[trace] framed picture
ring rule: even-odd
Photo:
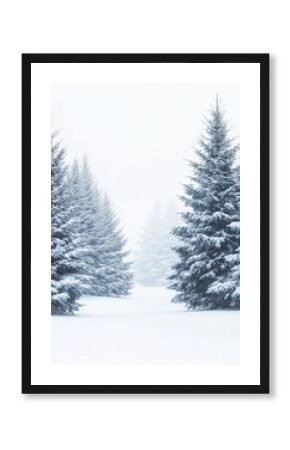
[[[269,54],[23,54],[22,59],[23,228],[22,373],[22,393],[247,393],[269,393]]]

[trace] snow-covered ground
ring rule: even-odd
[[[52,316],[52,362],[59,364],[112,364],[116,363],[125,364],[176,364],[180,363],[191,364],[239,364],[239,311],[188,312],[183,305],[170,302],[173,292],[163,288],[152,288],[136,287],[131,296],[125,299],[118,299],[95,297],[82,298],[81,303],[84,305],[75,316]]]

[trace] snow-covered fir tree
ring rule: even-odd
[[[107,196],[101,195],[91,174],[85,159],[81,168],[76,161],[70,171],[65,163],[65,151],[57,138],[57,133],[52,133],[51,157],[51,308],[52,314],[71,314],[79,308],[78,299],[83,295],[112,296],[118,297],[128,295],[132,286],[132,274],[127,257],[128,253],[125,249],[126,242],[120,229],[118,221]]]
[[[238,148],[229,137],[229,132],[218,98],[215,105],[211,110],[207,120],[205,132],[200,139],[196,154],[198,158],[189,162],[191,172],[188,183],[184,185],[184,194],[182,198],[186,210],[181,213],[182,225],[175,228],[174,233],[179,240],[179,245],[175,247],[178,257],[178,261],[173,267],[173,271],[169,278],[171,282],[170,287],[178,292],[172,301],[177,302],[184,302],[189,309],[196,309],[200,310],[226,308],[239,308],[240,303],[239,288],[239,248],[240,244],[239,221],[239,185],[238,170],[235,166],[236,155]]]
[[[52,314],[71,314],[78,309],[78,298],[89,288],[89,277],[82,270],[82,259],[79,244],[76,239],[76,231],[79,227],[79,221],[78,217],[75,213],[75,206],[72,201],[70,185],[67,180],[67,168],[65,164],[65,150],[61,145],[57,137],[58,133],[53,131],[51,141],[51,310]]]
[[[145,286],[164,286],[168,283],[167,280],[170,270],[176,258],[173,249],[176,239],[171,232],[172,228],[177,225],[177,217],[175,204],[173,201],[169,202],[164,212],[159,202],[154,205],[146,223],[142,231],[138,247],[135,256],[136,261],[135,263],[136,281]]]
[[[233,301],[239,308],[240,302],[240,244],[236,249],[236,251],[231,255],[227,256],[227,260],[232,264],[231,273],[231,281],[233,284],[233,291],[232,295]],[[240,168],[238,165],[235,169],[236,180],[236,184],[237,206],[239,212],[240,210]],[[240,242],[240,221],[239,220],[235,221],[232,221],[230,225],[233,233],[236,234],[236,241]]]
[[[94,287],[96,295],[102,295],[112,297],[120,297],[129,295],[133,284],[133,275],[131,269],[131,264],[127,258],[129,253],[126,249],[126,241],[120,227],[119,221],[107,195],[103,195],[100,199],[100,204],[99,213],[101,217],[100,225],[98,231],[98,237],[101,245],[96,255],[96,266],[98,270],[98,275],[95,280]],[[101,287],[101,294],[98,293]]]
[[[103,275],[106,264],[109,264],[107,256],[107,243],[104,228],[104,220],[102,208],[102,198],[97,186],[89,170],[86,157],[83,162],[81,178],[81,190],[83,199],[82,206],[84,217],[83,238],[90,250],[88,256],[89,260],[88,264],[90,273],[93,279],[91,285],[90,295],[102,296],[106,294],[106,288]]]
[[[89,295],[94,293],[92,286],[96,277],[95,258],[97,241],[96,243],[97,233],[96,234],[97,225],[97,215],[98,205],[96,199],[94,181],[89,171],[86,159],[85,158],[81,170],[77,161],[74,162],[69,180],[71,200],[74,214],[77,220],[73,231],[75,243],[78,249],[78,254],[81,259],[81,273],[89,277],[89,288],[82,293]]]
[[[110,205],[108,197],[101,194],[90,172],[86,158],[84,158],[81,170],[76,162],[73,167],[71,180],[72,184],[72,199],[76,206],[75,210],[79,219],[79,230],[76,231],[79,237],[77,241],[82,255],[82,272],[90,277],[90,289],[84,292],[89,295],[104,296],[121,296],[128,295],[132,284],[132,274],[130,270],[130,263],[126,261],[127,253],[124,249],[126,242],[119,228],[118,221]]]

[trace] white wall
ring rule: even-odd
[[[289,220],[289,177],[288,172],[290,150],[288,141],[289,117],[288,107],[290,76],[287,2],[217,1],[194,2],[181,0],[177,2],[149,0],[143,2],[129,1],[55,1],[43,2],[26,0],[6,2],[1,12],[2,23],[0,30],[1,54],[0,89],[1,156],[6,158],[1,165],[2,211],[9,208],[9,214],[2,214],[1,227],[1,297],[2,305],[0,319],[1,364],[1,399],[0,406],[2,413],[0,443],[2,448],[55,449],[162,449],[236,449],[255,448],[272,449],[279,439],[282,447],[287,447],[289,406],[289,295],[288,288]],[[20,392],[20,205],[21,84],[21,52],[272,52],[271,62],[272,170],[272,305],[271,311],[272,333],[271,345],[272,349],[271,396],[119,396],[23,396]]]

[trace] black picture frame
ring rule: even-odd
[[[269,393],[269,58],[269,54],[229,54],[22,54],[22,209],[22,393],[45,394],[170,394],[248,394]],[[36,63],[120,63],[210,63],[260,63],[260,234],[260,364],[260,385],[132,385],[31,385],[31,378],[31,64]]]

